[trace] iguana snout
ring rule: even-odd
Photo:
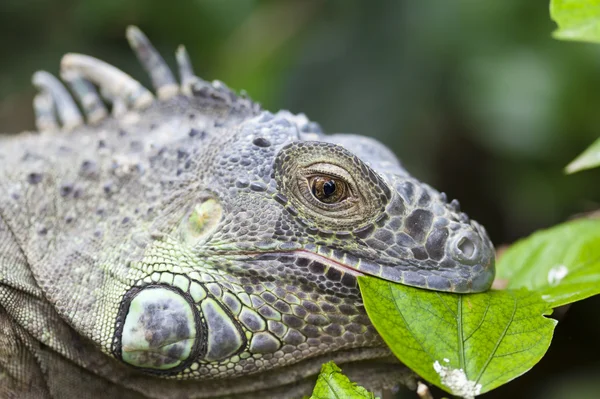
[[[379,143],[354,136],[337,135],[336,143],[328,142],[327,136],[321,135],[322,141],[309,141],[293,142],[280,150],[274,161],[274,177],[277,183],[277,195],[284,208],[282,218],[294,224],[295,240],[306,250],[320,256],[333,267],[342,266],[341,272],[353,271],[408,285],[440,291],[463,292],[479,292],[490,288],[494,275],[494,248],[484,229],[461,212],[457,200],[448,203],[446,196],[410,176],[400,168],[397,161],[376,149]],[[287,239],[278,235],[279,240]]]

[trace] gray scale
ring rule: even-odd
[[[264,330],[266,327],[266,322],[258,313],[251,309],[247,307],[243,307],[239,315],[239,320],[244,326],[250,330],[255,332]]]
[[[220,360],[231,356],[240,350],[244,343],[245,338],[242,334],[240,330],[220,305],[214,299],[207,299],[202,302],[201,306],[207,325],[207,352],[204,358],[209,361]]]
[[[82,124],[104,104],[98,99],[94,109],[70,107],[71,116],[41,135],[21,135],[0,145],[1,243],[27,243],[13,259],[26,258],[25,266],[11,259],[11,268],[0,269],[0,276],[31,276],[33,291],[63,324],[40,337],[33,328],[23,328],[34,342],[54,339],[47,352],[71,345],[75,335],[86,349],[84,359],[67,349],[56,358],[88,368],[86,376],[112,382],[117,369],[120,383],[144,382],[129,389],[158,396],[157,374],[180,397],[211,395],[215,387],[236,390],[228,381],[271,381],[319,372],[312,359],[333,357],[350,366],[357,358],[375,360],[389,355],[366,315],[356,281],[348,269],[398,283],[447,292],[478,292],[488,288],[494,276],[494,249],[483,228],[460,211],[459,204],[409,175],[384,145],[366,137],[348,134],[326,135],[303,115],[266,112],[251,100],[238,96],[220,82],[206,82],[194,75],[183,51],[177,55],[183,81],[179,84],[144,36],[133,30],[134,46],[156,86],[156,96],[127,75],[96,60],[70,54],[62,64],[86,82],[90,80],[114,100],[113,115],[95,126]],[[324,179],[351,194],[333,202],[320,196],[317,184]],[[64,100],[69,97],[42,76],[41,93]],[[51,101],[49,109],[38,109],[44,128],[59,110]],[[195,384],[174,384],[179,379],[202,380]],[[94,364],[103,364],[112,373],[105,375]],[[114,368],[105,356],[115,357]]]
[[[249,348],[250,352],[259,354],[272,353],[278,350],[281,346],[281,342],[274,336],[268,332],[258,332],[252,335]]]

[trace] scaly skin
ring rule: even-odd
[[[183,83],[178,87],[159,57],[140,32],[131,27],[127,36],[155,82],[158,100],[130,78],[107,69],[94,69],[72,54],[63,59],[63,78],[80,85],[72,89],[82,103],[89,125],[85,126],[68,96],[46,74],[38,74],[35,81],[43,89],[36,102],[39,127],[48,131],[1,138],[0,145],[0,329],[0,396],[77,397],[99,394],[126,397],[216,397],[221,396],[296,397],[311,391],[311,381],[323,361],[336,360],[355,379],[373,389],[411,381],[405,369],[392,359],[365,313],[355,276],[369,275],[404,284],[441,291],[476,292],[489,288],[494,274],[494,250],[483,228],[458,210],[458,204],[410,176],[387,148],[370,138],[346,134],[326,135],[304,117],[283,111],[273,115],[246,98],[236,96],[222,84],[205,82],[191,75],[183,52],[178,53]],[[113,116],[108,118],[86,79],[96,82],[113,101]],[[58,130],[52,106],[60,113],[63,127]]]

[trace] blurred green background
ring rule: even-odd
[[[465,212],[485,225],[497,247],[581,213],[600,209],[600,169],[565,177],[561,169],[600,135],[600,45],[559,42],[549,36],[554,26],[548,15],[549,0],[433,0],[359,1],[159,0],[0,0],[0,132],[14,132],[33,129],[31,74],[39,68],[56,73],[61,56],[67,52],[84,52],[114,64],[147,84],[147,80],[123,37],[127,24],[139,25],[173,66],[175,46],[183,42],[192,56],[197,74],[206,79],[219,79],[236,89],[244,89],[269,110],[287,109],[305,113],[329,132],[351,132],[374,136],[392,148],[412,174],[460,201]],[[593,298],[570,308],[563,316],[549,354],[531,373],[483,397],[531,397],[536,398],[597,397],[600,390],[600,338],[599,298]]]

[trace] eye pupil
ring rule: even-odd
[[[324,195],[328,197],[332,195],[336,192],[336,185],[335,181],[331,180],[328,181],[323,184],[323,191]]]
[[[313,195],[313,196],[321,202],[331,204],[343,201],[346,197],[346,188],[344,182],[330,177],[322,176],[317,176],[308,181]]]

